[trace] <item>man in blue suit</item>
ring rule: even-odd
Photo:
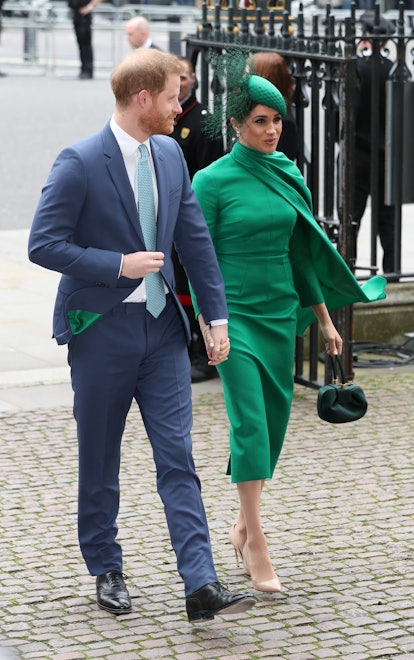
[[[178,100],[181,64],[175,56],[153,49],[142,49],[129,53],[112,73],[111,84],[116,100],[114,116],[103,130],[62,151],[51,170],[35,214],[29,241],[29,258],[37,264],[62,273],[54,311],[54,336],[59,344],[67,343],[79,443],[78,533],[82,553],[90,574],[96,576],[97,606],[116,615],[131,612],[131,601],[123,577],[122,550],[116,540],[119,503],[119,476],[121,440],[128,411],[134,398],[138,404],[152,447],[157,473],[157,490],[163,502],[172,543],[185,589],[188,620],[212,619],[217,614],[244,612],[256,603],[250,594],[233,594],[218,582],[213,562],[208,527],[192,456],[191,436],[192,416],[190,366],[187,347],[190,340],[188,319],[175,294],[171,249],[175,246],[194,289],[203,318],[209,322],[205,338],[210,364],[215,365],[226,359],[230,348],[227,335],[227,311],[223,282],[205,221],[194,195],[181,149],[169,135],[173,130],[174,119],[181,110]],[[140,157],[149,162],[156,216],[156,246],[146,250],[138,174]],[[150,281],[154,273],[161,281],[162,312],[149,311]]]

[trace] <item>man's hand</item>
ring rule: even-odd
[[[137,279],[142,278],[151,273],[159,272],[160,268],[164,265],[164,253],[160,252],[141,251],[124,255],[122,267],[120,275],[130,279]]]
[[[92,2],[87,5],[82,7],[78,10],[81,15],[86,15],[92,12],[93,8]]]

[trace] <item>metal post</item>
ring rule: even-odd
[[[404,83],[410,76],[405,60],[404,17],[404,2],[399,3],[399,16],[397,30],[397,57],[394,65],[390,72],[390,99],[392,106],[392,120],[390,124],[393,160],[390,166],[392,197],[394,208],[394,226],[395,230],[394,241],[394,273],[401,274],[401,242],[402,236],[401,232],[403,189],[403,161],[402,157],[404,136]]]
[[[355,227],[353,223],[354,189],[354,173],[355,151],[354,147],[355,121],[354,113],[348,110],[354,106],[357,86],[355,44],[355,26],[351,18],[346,18],[345,23],[345,55],[340,82],[339,107],[339,169],[340,173],[339,204],[342,211],[342,221],[340,229],[338,249],[347,264],[353,271],[356,259],[356,244]],[[349,306],[339,310],[336,314],[337,327],[344,341],[343,363],[346,374],[351,377],[353,373],[353,307]]]

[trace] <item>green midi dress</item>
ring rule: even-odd
[[[289,418],[293,393],[293,363],[299,311],[303,305],[312,305],[324,301],[323,286],[315,269],[310,240],[302,237],[303,227],[294,241],[297,224],[303,225],[301,209],[279,192],[279,186],[263,182],[263,174],[255,176],[264,157],[265,166],[273,164],[273,160],[236,143],[231,153],[196,174],[193,186],[208,224],[224,280],[229,314],[229,333],[231,348],[228,360],[217,366],[222,381],[226,407],[230,423],[230,458],[228,470],[233,482],[271,478],[281,451]],[[288,159],[282,154],[277,154],[277,163],[289,169]],[[332,250],[348,272],[346,265],[327,239],[326,251]],[[356,299],[361,290],[357,283]]]

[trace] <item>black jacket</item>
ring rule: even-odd
[[[371,125],[372,121],[371,108],[372,66],[377,64],[379,81],[378,95],[376,101],[376,110],[379,114],[379,147],[383,152],[385,148],[385,123],[386,101],[386,85],[393,62],[385,57],[380,56],[377,62],[373,61],[372,57],[357,57],[357,71],[360,81],[360,88],[358,92],[358,100],[355,109],[355,124],[356,146],[369,153],[371,142]]]
[[[223,143],[222,139],[216,140],[211,140],[204,134],[202,130],[204,119],[206,112],[196,98],[193,93],[182,105],[182,113],[176,117],[176,124],[172,136],[182,148],[191,179],[198,170],[205,167],[223,155]]]

